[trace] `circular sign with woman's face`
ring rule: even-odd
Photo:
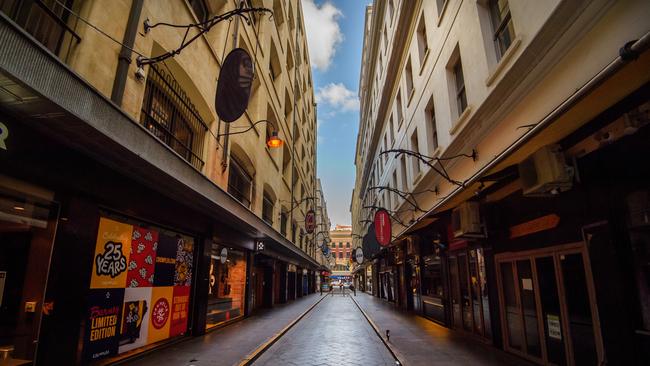
[[[228,123],[235,121],[244,113],[248,105],[254,76],[253,64],[250,56],[247,51],[241,48],[236,48],[230,52],[224,61],[220,72],[217,87],[215,102],[215,107],[218,115],[221,120]]]
[[[220,253],[220,262],[223,264],[225,264],[227,260],[227,255],[228,253],[227,248],[222,248],[221,252]]]

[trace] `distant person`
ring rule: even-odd
[[[356,289],[354,285],[352,284],[350,284],[350,289],[353,291],[354,295],[355,297],[356,295]]]
[[[341,294],[344,294],[343,291],[344,286],[343,283],[340,283],[339,286]]]

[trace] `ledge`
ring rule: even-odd
[[[485,82],[486,86],[491,86],[492,84],[505,68],[509,61],[513,56],[516,51],[519,47],[521,43],[521,39],[518,35],[510,46],[506,52],[499,61],[496,66],[488,77]]]
[[[420,62],[420,65],[419,76],[421,76],[424,70],[424,67],[426,64],[427,63],[430,52],[430,47],[429,49],[427,44],[427,49],[424,56]]]
[[[454,135],[458,130],[466,124],[472,111],[472,106],[468,105],[465,110],[452,125],[452,126],[449,130],[450,135]]]

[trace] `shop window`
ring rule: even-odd
[[[22,194],[17,191],[30,186],[19,182],[5,186],[5,182],[13,182],[0,175],[0,344],[3,348],[10,347],[14,348],[8,359],[0,357],[0,365],[19,364],[30,364],[34,356],[36,345],[31,341],[38,336],[38,325],[45,311],[38,304],[34,312],[30,313],[25,309],[25,301],[33,301],[37,304],[45,302],[51,303],[59,297],[63,300],[65,289],[56,283],[47,283],[48,273],[47,263],[50,259],[58,219],[56,214],[60,211],[56,205],[49,201],[50,197],[32,197],[27,189]],[[44,346],[50,346],[50,342],[39,345],[39,349]],[[46,282],[48,286],[46,298],[42,297],[46,289]],[[48,322],[45,327],[53,323]],[[63,308],[67,305],[62,303]]]
[[[152,133],[197,169],[202,169],[204,163],[202,159],[203,149],[203,135],[208,130],[207,126],[185,92],[175,80],[163,70],[154,65],[150,65],[149,69],[141,112],[140,123]]]
[[[244,316],[244,307],[247,265],[245,252],[241,251],[221,245],[213,243],[211,249],[208,288],[208,304],[206,322],[206,328],[212,328],[227,321]]]
[[[497,59],[500,59],[505,53],[512,43],[515,36],[514,27],[511,18],[511,14],[509,8],[508,0],[490,0],[489,3],[490,12],[494,33],[494,40],[497,53]]]
[[[232,155],[229,168],[228,191],[232,196],[248,208],[251,208],[252,182],[252,178],[244,169],[241,163]]]
[[[99,224],[86,307],[82,355],[83,363],[128,352],[135,353],[145,346],[174,337],[185,335],[188,330],[189,308],[193,278],[194,240],[182,234],[131,220],[101,217]]]

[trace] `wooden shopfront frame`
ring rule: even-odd
[[[553,257],[555,277],[560,304],[561,328],[564,340],[566,365],[575,365],[574,359],[574,352],[568,318],[568,308],[565,294],[564,279],[561,268],[561,256],[572,254],[580,254],[583,262],[592,321],[594,338],[598,361],[603,362],[604,352],[592,273],[589,256],[584,241],[519,252],[508,252],[495,255],[495,262],[496,278],[499,300],[500,323],[502,331],[503,348],[507,351],[529,360],[542,364],[549,364],[547,346],[540,294],[536,258]],[[519,260],[529,260],[531,265],[533,285],[535,296],[535,308],[537,316],[537,331],[541,349],[541,357],[530,355],[526,350],[527,343],[524,314],[522,308],[519,285],[514,287],[517,304],[519,319],[521,323],[521,350],[511,347],[509,341],[509,330],[506,315],[504,289],[502,278],[501,263],[508,263],[512,265],[513,280],[515,284],[520,284],[516,264]]]

